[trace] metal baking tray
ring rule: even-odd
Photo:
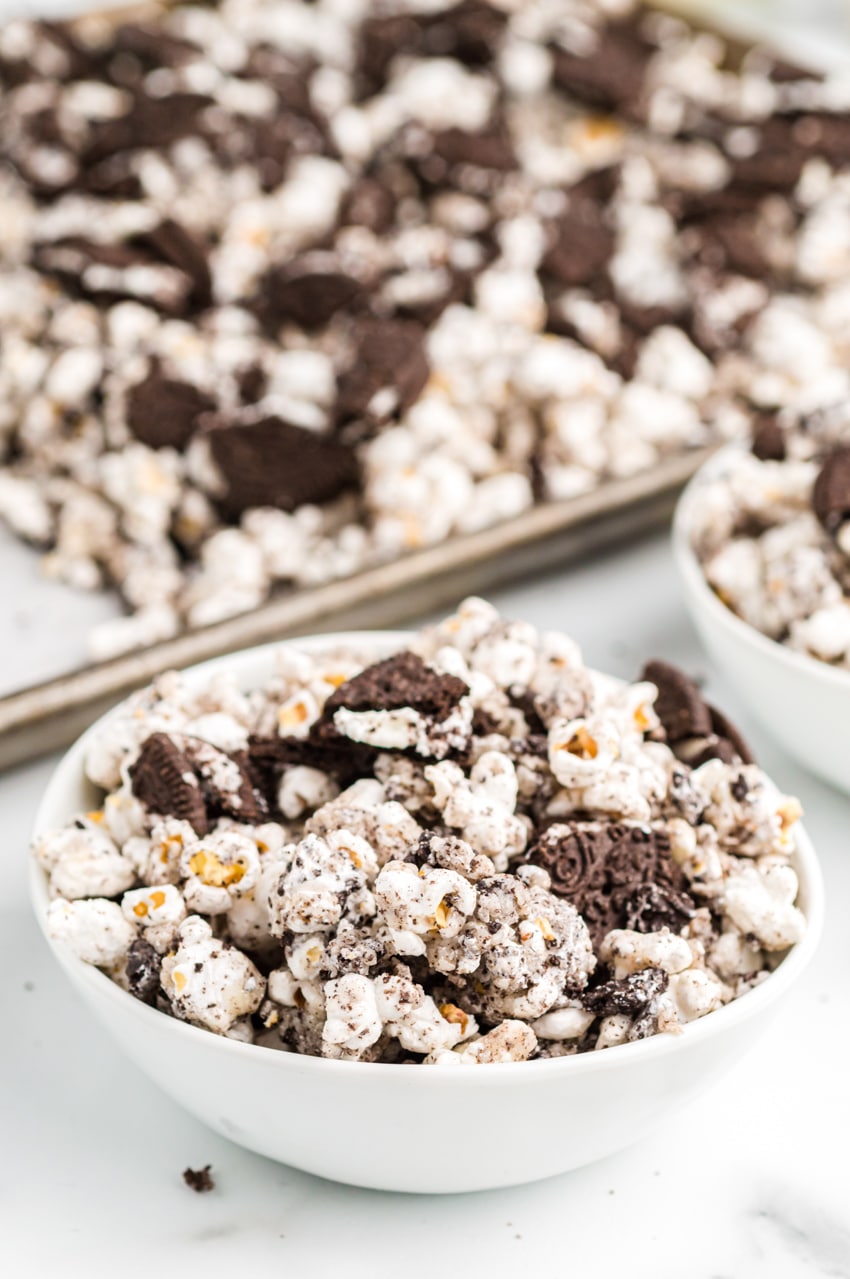
[[[713,450],[703,448],[667,458],[646,473],[605,483],[593,492],[571,500],[547,503],[485,531],[459,537],[325,586],[281,592],[260,608],[104,663],[88,665],[0,697],[0,770],[68,745],[98,714],[164,670],[199,662],[243,647],[310,632],[392,625],[451,604],[465,594],[483,592],[512,579],[545,571],[665,523],[670,517],[679,490]],[[710,5],[700,0],[655,0],[657,7],[680,13],[694,26],[721,31],[729,46],[742,50],[752,43],[764,39],[783,52],[781,34],[733,5]],[[74,21],[87,25],[151,16],[168,5],[145,2],[83,15]],[[824,67],[848,59],[850,48],[828,47],[827,39],[801,47],[795,36],[796,53],[812,65]]]

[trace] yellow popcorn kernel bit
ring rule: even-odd
[[[402,518],[403,530],[403,538],[405,546],[412,548],[418,548],[422,546],[423,542],[420,523],[412,514],[407,514]]]
[[[794,797],[788,797],[779,807],[777,811],[780,821],[782,831],[785,832],[803,816],[803,809],[798,799]]]
[[[166,900],[166,894],[161,890],[157,890],[150,894],[150,899],[152,907],[154,910],[161,908],[164,904]]]
[[[197,875],[205,885],[217,887],[225,887],[238,882],[242,879],[245,873],[245,866],[238,860],[230,864],[223,863],[214,852],[201,849],[192,855],[189,861],[189,868],[193,875]]]
[[[133,913],[140,918],[144,918],[148,913],[148,906],[146,902],[140,900],[133,908]]]
[[[445,899],[442,899],[435,910],[434,919],[434,924],[439,929],[445,928],[449,921],[449,908],[446,903]]]
[[[285,705],[279,709],[277,718],[279,727],[284,728],[291,728],[305,723],[309,715],[308,708],[303,700]]]
[[[280,1020],[280,1016],[277,1009],[273,1009],[264,1020],[263,1024],[265,1028],[270,1029],[274,1027]]]
[[[469,1020],[468,1015],[461,1009],[455,1005],[450,1003],[446,1003],[439,1005],[439,1012],[445,1020],[452,1024],[460,1025],[462,1034],[465,1034]]]
[[[548,918],[542,917],[538,917],[533,921],[539,929],[542,935],[547,942],[555,939],[555,933]]]
[[[323,680],[335,688],[339,687],[347,681],[348,677],[347,675],[337,672],[323,674]]]
[[[265,853],[269,851],[269,846],[265,841],[261,840],[256,840],[255,842],[258,850],[261,854]]]
[[[187,983],[187,978],[184,972],[179,969],[175,969],[172,975],[172,981],[174,986],[178,993],[182,992]]]
[[[565,750],[569,753],[580,758],[589,759],[595,759],[598,754],[598,744],[589,731],[584,725],[580,725],[568,741],[559,745],[555,749]]]
[[[183,839],[181,835],[177,834],[165,838],[160,845],[160,859],[162,863],[166,863],[172,855],[181,852],[183,845]]]
[[[103,810],[92,810],[86,813],[86,819],[96,824],[101,824],[104,820],[104,814]]]
[[[345,852],[353,864],[357,869],[361,869],[363,864],[362,859],[356,850],[345,847],[340,850]]]
[[[322,953],[322,948],[319,946],[311,946],[306,952],[306,958],[311,964],[315,964],[320,960]]]
[[[639,731],[644,732],[648,730],[651,726],[651,720],[647,712],[647,706],[641,703],[634,712],[634,722]]]

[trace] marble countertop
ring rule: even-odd
[[[850,1279],[850,1190],[844,1146],[850,1135],[850,1016],[848,928],[850,799],[828,789],[784,756],[748,716],[702,651],[684,611],[666,538],[662,534],[493,596],[504,612],[575,634],[592,665],[633,677],[647,655],[665,656],[706,677],[711,696],[736,716],[778,784],[801,797],[829,888],[826,930],[818,956],[770,1030],[749,1057],[733,1064],[727,1079],[630,1150],[580,1171],[518,1189],[447,1198],[389,1195],[337,1186],[247,1153],[204,1128],[148,1083],[85,1010],[53,961],[30,912],[27,892],[27,843],[35,808],[55,759],[0,776],[5,873],[0,901],[0,1220],[4,1274],[104,1277],[202,1273],[211,1279],[273,1267],[279,1274],[368,1279],[385,1272],[421,1279],[443,1270],[477,1275],[653,1276],[659,1279]],[[79,598],[37,578],[32,556],[0,538],[0,569],[8,603],[0,627],[0,692],[56,672],[82,655],[85,625],[115,608],[107,598]],[[793,46],[802,27],[809,45],[850,22],[846,0],[722,0],[727,14],[761,11]],[[71,0],[0,0],[0,16],[15,12],[61,13],[84,6]],[[182,1168],[211,1164],[217,1187],[210,1195],[194,1195],[181,1181]],[[463,1132],[442,1135],[448,1160]]]
[[[493,601],[507,613],[574,633],[593,665],[633,677],[647,655],[663,655],[706,677],[712,697],[737,716],[767,769],[805,804],[807,825],[821,855],[828,885],[828,926],[818,956],[772,1027],[749,1057],[734,1064],[726,1081],[662,1125],[647,1141],[601,1163],[533,1186],[450,1198],[395,1196],[337,1186],[249,1154],[202,1127],[157,1090],[122,1054],[74,995],[43,942],[28,905],[26,845],[34,810],[54,761],[48,760],[0,777],[0,808],[4,815],[4,889],[0,902],[0,1024],[3,1028],[0,1076],[0,1215],[3,1258],[18,1263],[5,1273],[103,1275],[201,1274],[214,1279],[272,1264],[283,1274],[372,1279],[383,1271],[423,1279],[446,1266],[475,1276],[627,1274],[672,1279],[809,1279],[816,1276],[850,1276],[850,1197],[843,1144],[850,1132],[848,946],[850,800],[824,787],[780,753],[743,711],[705,656],[685,615],[666,538],[662,534],[572,568],[499,592]],[[209,1163],[217,1184],[212,1194],[196,1196],[182,1184],[181,1170]],[[464,1133],[444,1134],[447,1162]],[[2,651],[0,663],[20,661],[20,653]]]

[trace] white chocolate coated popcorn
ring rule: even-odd
[[[710,756],[719,739],[697,719],[691,737],[681,727],[700,698],[695,685],[671,721],[670,701],[686,676],[658,662],[629,686],[588,670],[570,638],[502,619],[486,601],[472,599],[415,638],[409,652],[388,656],[344,647],[314,654],[283,647],[265,686],[244,694],[220,675],[190,686],[174,675],[163,676],[95,730],[85,766],[106,792],[101,806],[34,840],[33,853],[50,884],[50,933],[159,1011],[244,1043],[352,1062],[488,1065],[578,1054],[682,1029],[757,985],[805,933],[792,857],[800,806],[725,742],[734,762]],[[406,738],[368,742],[341,732],[338,718],[348,699],[368,716],[368,688],[381,703],[418,716],[420,755]],[[453,746],[441,731],[457,706],[464,706],[465,733]]]

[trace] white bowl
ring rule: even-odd
[[[710,655],[755,714],[786,751],[810,771],[843,790],[850,792],[850,674],[768,638],[722,603],[708,583],[691,544],[692,508],[698,490],[734,463],[741,453],[740,446],[729,446],[719,451],[697,472],[678,501],[673,526],[673,549],[690,614]]]
[[[296,1055],[232,1041],[172,1019],[137,1000],[48,936],[49,944],[77,990],[134,1061],[164,1091],[217,1132],[254,1151],[315,1174],[354,1185],[387,1190],[434,1193],[480,1190],[532,1181],[582,1166],[635,1142],[677,1107],[697,1097],[752,1045],[814,953],[822,926],[823,892],[819,865],[808,837],[801,833],[794,861],[800,878],[800,903],[808,919],[807,934],[761,986],[674,1036],[667,1035],[583,1056],[524,1063],[453,1068],[341,1062]],[[72,814],[95,806],[98,792],[84,779],[83,760],[93,726],[65,755],[50,781],[36,819],[36,833],[62,825]],[[229,669],[244,689],[258,686],[271,676],[273,645],[210,661],[188,672],[193,683],[215,670]],[[365,640],[386,653],[408,641],[405,633],[361,633],[294,641],[298,647],[324,648],[336,642],[363,646]],[[31,872],[32,899],[43,930],[48,903],[46,875],[34,861]]]

